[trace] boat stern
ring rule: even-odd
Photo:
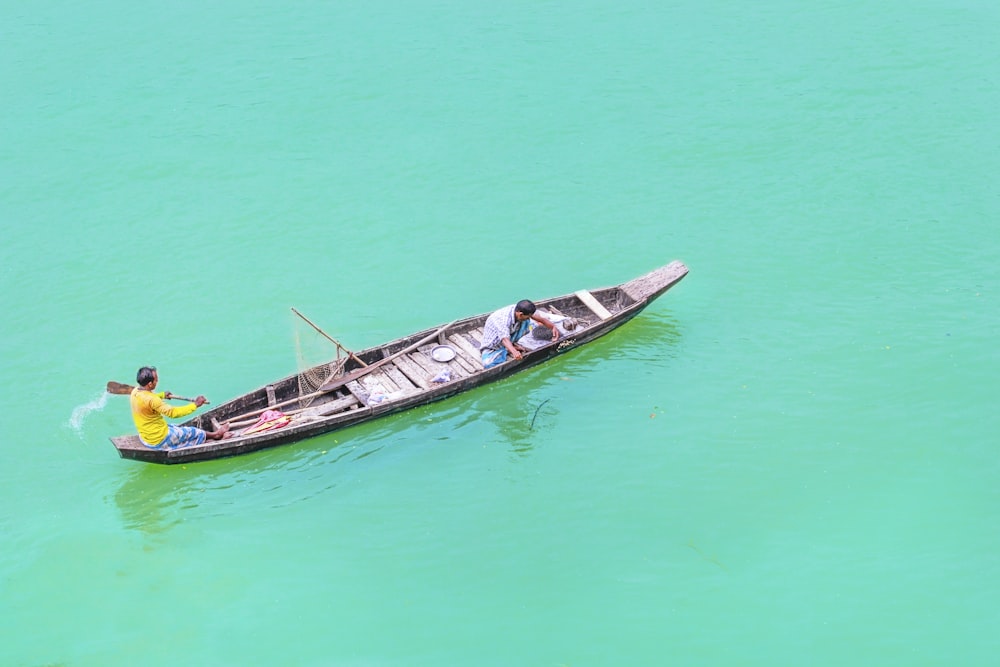
[[[137,435],[123,435],[110,438],[110,439],[122,458],[130,459],[148,462],[154,462],[161,463],[165,461],[166,455],[166,451],[148,447],[143,444]]]

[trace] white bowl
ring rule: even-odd
[[[453,360],[456,356],[456,351],[450,345],[437,345],[430,351],[430,357],[436,361],[444,363]]]

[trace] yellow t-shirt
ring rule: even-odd
[[[150,445],[158,445],[167,437],[168,427],[164,417],[177,418],[186,416],[194,412],[198,407],[194,402],[178,407],[172,407],[163,402],[164,392],[156,393],[137,387],[132,390],[130,397],[132,416],[140,437],[144,442]]]

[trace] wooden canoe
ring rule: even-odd
[[[532,348],[520,361],[512,360],[485,370],[480,360],[479,342],[488,312],[422,331],[354,354],[351,358],[325,363],[267,385],[214,407],[184,424],[214,431],[218,424],[229,422],[233,433],[242,434],[265,410],[276,409],[293,418],[283,427],[179,449],[156,449],[144,446],[135,434],[110,438],[122,457],[161,464],[185,463],[237,455],[309,438],[438,400],[499,379],[547,361],[557,355],[590,342],[629,321],[687,274],[687,266],[678,260],[618,286],[580,292],[535,302],[539,310],[558,321],[562,335],[556,343],[546,338],[525,337]],[[448,381],[434,382],[446,368]],[[448,348],[433,352],[441,344]]]

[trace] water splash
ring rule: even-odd
[[[77,434],[81,434],[83,422],[88,415],[93,412],[102,410],[106,406],[109,395],[107,392],[102,392],[100,396],[86,404],[77,406],[73,411],[68,424]]]

